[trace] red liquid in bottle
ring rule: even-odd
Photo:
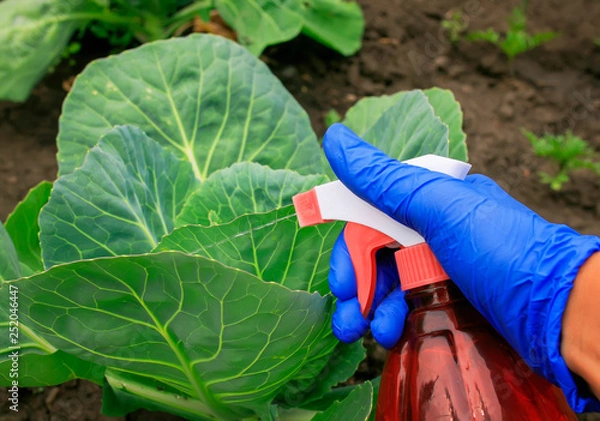
[[[423,421],[427,420],[494,421],[500,420],[513,421],[577,421],[576,417],[569,407],[561,391],[546,380],[535,374],[477,310],[466,300],[458,288],[450,281],[443,281],[415,288],[407,293],[407,298],[411,311],[407,320],[402,338],[389,354],[381,381],[376,414],[376,421]]]

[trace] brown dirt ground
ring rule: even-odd
[[[578,172],[561,192],[554,192],[537,181],[536,170],[551,168],[532,153],[529,143],[520,133],[522,126],[539,134],[544,131],[562,132],[569,128],[600,151],[600,49],[591,41],[600,37],[600,3],[595,0],[531,0],[529,6],[530,30],[559,30],[561,37],[516,59],[511,73],[504,58],[492,45],[461,42],[453,46],[439,24],[448,11],[461,10],[473,29],[506,28],[506,15],[520,1],[470,0],[360,0],[368,22],[362,50],[352,58],[343,58],[303,37],[268,50],[263,58],[308,112],[319,135],[325,131],[324,115],[333,108],[343,114],[356,100],[368,95],[377,95],[410,89],[437,86],[452,90],[464,109],[464,124],[473,171],[488,175],[496,180],[512,195],[551,221],[564,223],[584,233],[600,235],[600,178],[584,171]],[[88,58],[81,58],[76,67],[61,66],[38,86],[25,104],[0,103],[0,220],[4,220],[11,210],[30,188],[42,180],[54,180],[56,175],[55,146],[58,118],[65,93],[61,86],[63,81],[80,70]],[[100,416],[100,388],[85,381],[73,381],[58,387],[23,391],[20,413],[8,415],[5,396],[0,391],[0,420],[166,420],[179,418],[139,411],[124,418]],[[370,359],[363,364],[357,378],[371,377],[381,368],[382,351],[371,345]],[[581,419],[600,420],[593,415]]]

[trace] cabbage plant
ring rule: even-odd
[[[342,227],[339,223],[299,229],[290,197],[332,178],[306,113],[263,63],[237,44],[216,36],[197,35],[156,42],[90,64],[76,81],[63,106],[58,139],[59,178],[53,183],[44,182],[34,188],[0,227],[0,312],[6,333],[0,336],[0,384],[21,387],[56,385],[74,378],[88,379],[103,387],[103,413],[120,416],[139,408],[167,411],[194,420],[365,420],[372,410],[372,383],[336,388],[353,374],[366,353],[360,343],[344,344],[335,340],[330,328],[333,300],[326,283],[331,248]],[[401,160],[430,152],[467,159],[460,107],[449,91],[433,89],[360,100],[346,115],[345,123],[366,139]],[[18,377],[12,377],[9,356],[17,348],[19,353]],[[9,336],[8,329],[18,325],[18,336]]]
[[[168,38],[184,31],[194,19],[200,18],[208,22],[211,10],[218,12],[225,22],[235,30],[239,42],[250,50],[253,54],[258,55],[268,46],[291,40],[302,33],[344,55],[354,54],[360,47],[364,28],[364,19],[359,5],[353,0],[157,0],[150,1],[130,0],[2,0],[0,4],[0,98],[15,101],[25,101],[33,87],[60,58],[76,31],[83,33],[86,28],[96,37],[106,38],[114,48],[122,49],[135,43],[143,43]]]

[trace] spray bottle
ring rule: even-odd
[[[294,197],[294,204],[301,227],[336,220],[348,221],[344,236],[356,274],[358,298],[363,316],[368,317],[376,288],[376,252],[383,247],[399,248],[395,255],[402,290],[407,291],[406,299],[410,310],[401,339],[388,354],[381,381],[376,411],[376,421],[458,420],[463,421],[526,421],[576,421],[576,417],[569,407],[561,391],[550,383],[533,372],[510,346],[466,299],[449,278],[422,237],[356,196],[338,180],[317,187]],[[467,174],[471,165],[431,154],[404,162],[463,179]]]

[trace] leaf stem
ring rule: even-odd
[[[43,338],[37,335],[35,332],[25,325],[21,323],[19,326],[20,330],[30,337],[32,339],[36,341],[40,349],[42,349],[49,354],[52,354],[58,350]]]
[[[200,10],[211,7],[214,8],[214,0],[204,0],[202,1],[198,1],[180,10],[176,13],[167,21],[167,25],[169,25],[189,19],[193,18]]]
[[[284,421],[308,421],[312,419],[315,415],[319,413],[318,411],[308,410],[297,408],[292,409],[284,409],[279,411],[279,420]]]
[[[219,418],[209,406],[198,400],[187,396],[184,398],[172,393],[161,391],[140,382],[137,382],[130,378],[120,377],[116,370],[107,370],[105,374],[105,378],[109,385],[116,390],[120,390],[145,399],[151,402],[157,402],[176,411],[176,413],[182,415],[186,414],[191,419],[199,419],[199,417],[208,420],[218,420]]]
[[[165,35],[168,37],[172,36],[175,31],[183,24],[192,20],[194,17],[198,15],[201,10],[208,8],[215,8],[214,0],[202,0],[194,3],[180,10],[171,17],[165,24]]]

